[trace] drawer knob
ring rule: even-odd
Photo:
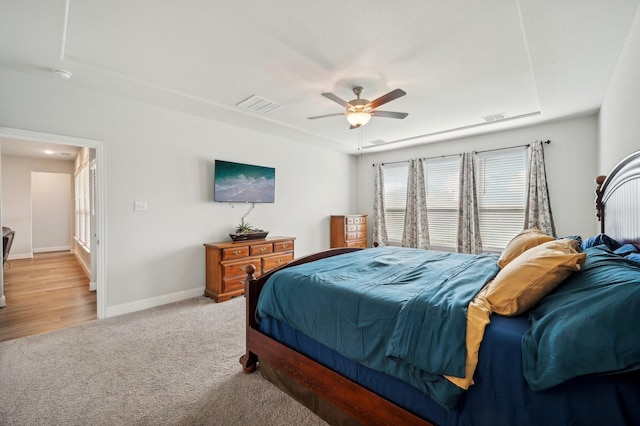
[[[263,252],[267,249],[264,247],[263,247],[259,250],[262,252]]]
[[[288,248],[288,244],[282,244],[282,248]]]
[[[239,250],[235,250],[233,253],[233,255],[238,255],[242,252]]]

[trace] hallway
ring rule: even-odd
[[[96,292],[89,291],[89,279],[72,253],[64,252],[36,253],[33,259],[17,259],[8,261],[4,266],[4,289],[7,306],[0,309],[0,341],[8,340],[43,333],[96,319]]]

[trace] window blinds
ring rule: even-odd
[[[523,229],[526,198],[526,166],[527,153],[526,146],[517,148],[486,152],[477,154],[476,172],[480,225],[480,230],[484,251],[501,251],[511,239]]]
[[[408,173],[408,163],[404,163],[385,164],[383,168],[384,190],[385,222],[387,231],[388,243],[392,245],[398,245],[401,243],[404,226],[406,207],[406,200]]]
[[[527,148],[522,147],[476,153],[476,177],[481,237],[484,251],[501,251],[512,238],[523,229],[526,197]],[[431,248],[443,250],[455,250],[457,245],[459,204],[460,162],[459,155],[439,158],[427,159],[425,163],[425,173],[427,192],[427,213]],[[406,209],[408,162],[384,164],[384,186],[385,220],[389,244],[399,245],[402,238]]]
[[[457,240],[458,218],[460,171],[460,156],[432,159],[426,160],[427,212],[431,247],[435,249],[455,250]]]

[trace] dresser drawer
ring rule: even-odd
[[[275,253],[287,251],[293,251],[294,249],[294,241],[292,240],[288,240],[290,241],[285,241],[277,242],[273,244]]]
[[[246,257],[249,256],[249,246],[237,246],[239,247],[226,248],[222,250],[222,260],[227,260]]]
[[[348,216],[344,219],[347,225],[351,225],[355,224],[356,225],[361,224],[365,224],[366,222],[366,216]]]
[[[223,278],[222,283],[222,291],[223,293],[240,290],[244,290],[244,286],[246,278],[246,275],[241,276],[228,278]],[[257,278],[261,275],[256,270],[255,277]]]
[[[275,268],[285,264],[291,261],[294,257],[293,253],[285,253],[275,256],[269,256],[262,259],[263,262],[262,267],[263,274]]]
[[[250,252],[251,256],[261,255],[265,254],[269,254],[273,252],[273,244],[269,243],[266,244],[254,245],[250,247]]]
[[[346,244],[347,247],[354,247],[363,248],[367,248],[366,241],[367,240],[361,240],[359,241],[347,241]]]
[[[347,232],[345,235],[345,239],[348,240],[352,240],[365,239],[366,237],[366,231],[356,231],[354,232]]]
[[[259,271],[259,267],[260,259],[250,259],[252,260],[241,261],[232,263],[222,264],[222,275],[224,278],[235,277],[241,277],[244,279],[246,276],[246,268],[249,264],[253,264],[256,268],[257,271]]]

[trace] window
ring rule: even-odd
[[[75,237],[78,242],[88,250],[90,247],[91,223],[91,186],[89,165],[85,163],[75,174],[75,212],[76,216]]]
[[[433,249],[456,251],[457,244],[460,172],[460,156],[455,156],[426,160],[427,214],[429,228],[430,244]]]
[[[523,228],[526,194],[527,150],[523,147],[484,152],[476,154],[476,179],[479,210],[480,230],[484,251],[501,251],[506,245]],[[431,247],[440,250],[456,251],[457,241],[459,205],[460,156],[441,157],[425,161],[425,171],[427,198],[427,213]],[[406,202],[408,167],[407,163],[386,164],[383,169],[385,214],[388,239],[390,245],[401,245],[406,209]]]
[[[480,231],[483,244],[483,251],[501,251],[513,237],[523,229],[526,198],[526,188],[527,150],[523,147],[511,149],[478,153],[476,165],[477,192],[479,208]]]
[[[383,168],[385,220],[387,232],[388,241],[390,245],[400,245],[403,233],[406,209],[406,200],[408,173],[408,163],[397,163],[393,164],[386,164]]]
[[[438,249],[449,250],[455,250],[457,239],[458,207],[458,195],[460,160],[458,156],[432,159],[427,160],[425,174],[427,190],[427,213],[431,246]],[[408,175],[408,163],[403,163],[385,165],[383,170],[384,188],[384,196],[386,224],[389,244],[394,245],[399,245],[402,239],[406,210],[406,199]]]

